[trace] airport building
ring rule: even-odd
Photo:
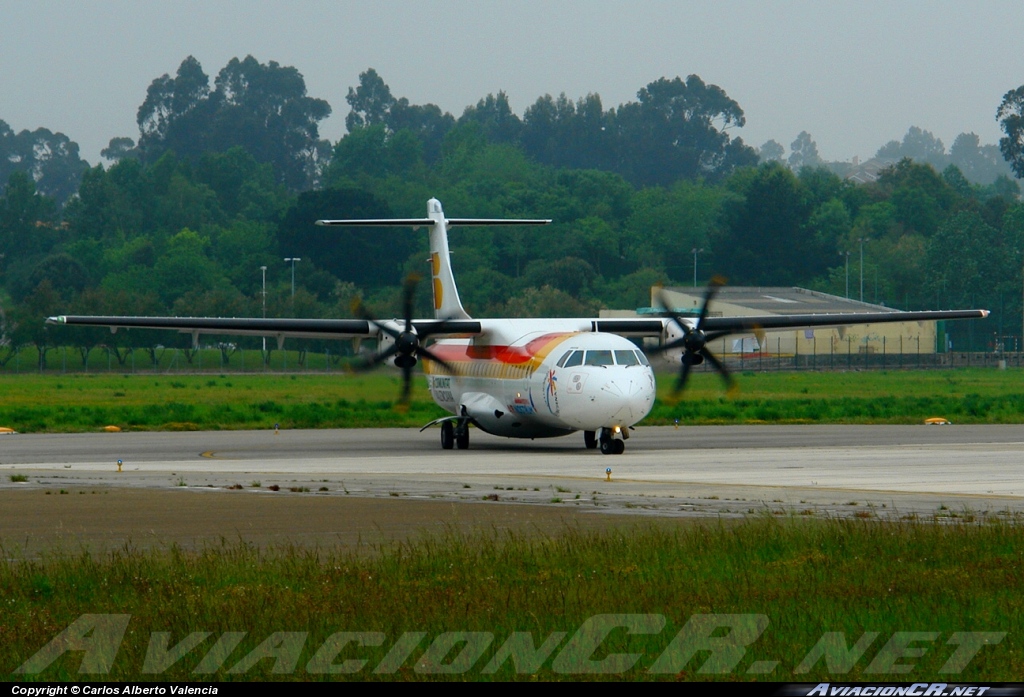
[[[774,355],[820,356],[835,355],[932,354],[944,351],[944,335],[942,323],[909,321],[879,324],[851,325],[845,327],[768,331],[760,338],[753,334],[729,336],[708,345],[716,355],[768,353]],[[797,315],[801,314],[890,312],[894,309],[797,287],[726,287],[719,289],[711,305],[709,316]],[[683,316],[698,317],[704,296],[705,288],[651,288],[651,307],[638,310],[636,315],[657,314],[662,309],[658,299],[659,292],[669,309]]]

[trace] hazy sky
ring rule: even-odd
[[[505,89],[517,114],[545,93],[576,98],[596,91],[607,108],[635,98],[638,89],[657,78],[694,75],[721,87],[743,107],[748,124],[733,132],[755,147],[772,138],[788,147],[802,129],[811,133],[825,159],[869,158],[886,141],[901,138],[911,124],[931,131],[949,147],[958,133],[975,131],[984,143],[996,143],[1000,134],[994,115],[1004,93],[1024,83],[1024,2],[1018,0],[967,2],[859,0],[855,2],[736,0],[700,2],[519,1],[323,2],[295,0],[280,3],[207,0],[203,2],[0,0],[0,118],[17,131],[42,127],[63,132],[81,145],[83,157],[94,163],[112,136],[138,136],[135,115],[153,78],[175,71],[185,56],[195,55],[211,78],[236,55],[296,67],[305,77],[309,95],[328,100],[335,112],[322,126],[322,135],[335,141],[344,134],[345,96],[365,68],[374,67],[398,96],[416,103],[433,102],[456,116],[487,93]]]

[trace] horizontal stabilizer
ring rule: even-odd
[[[315,225],[326,226],[410,226],[414,227],[434,225],[436,221],[430,218],[397,218],[393,219],[356,219],[334,220],[317,220]],[[456,218],[446,220],[447,226],[482,226],[505,225],[545,225],[551,223],[551,219],[496,219],[474,218]]]
[[[404,219],[354,219],[332,220],[317,220],[315,224],[321,226],[413,226],[413,227],[434,225],[435,221],[429,218],[406,218]]]

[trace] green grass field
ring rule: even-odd
[[[887,524],[855,520],[809,521],[756,517],[741,522],[662,523],[601,533],[568,532],[545,537],[493,533],[432,538],[360,552],[284,550],[269,552],[232,544],[202,552],[125,550],[104,556],[73,555],[0,566],[0,672],[9,674],[86,613],[131,615],[114,655],[103,679],[328,679],[348,676],[360,679],[717,679],[804,682],[866,680],[1019,681],[1023,678],[1024,528],[1003,522],[949,525],[919,523]],[[86,647],[97,653],[102,631],[93,629],[94,644],[71,643],[76,650],[36,663],[23,679],[78,679]],[[502,659],[505,642],[546,651],[518,650],[515,661]],[[360,632],[365,645],[343,643],[336,632]],[[86,621],[69,631],[83,642],[92,626]]]
[[[343,373],[158,375],[148,374],[21,374],[0,376],[0,426],[24,432],[83,432],[112,425],[131,430],[234,429],[271,428],[276,422],[284,428],[313,428],[417,426],[444,414],[429,397],[422,377],[417,377],[408,411],[395,409],[400,383],[395,373],[384,370],[372,374],[352,375]],[[806,423],[864,423],[887,424],[918,423],[931,416],[943,416],[956,423],[1024,423],[1024,370],[962,369],[951,371],[780,372],[738,374],[738,393],[726,397],[717,376],[697,373],[683,399],[671,400],[672,375],[659,376],[659,401],[643,425],[693,424]]]
[[[927,521],[815,520],[755,515],[743,521],[654,521],[648,526],[601,532],[548,532],[548,536],[490,532],[429,537],[353,552],[336,549],[260,548],[231,543],[202,551],[125,549],[111,554],[57,554],[0,565],[0,673],[16,680],[361,679],[634,679],[830,681],[1018,681],[1024,679],[1024,528],[1007,516],[959,516]],[[31,432],[90,431],[108,424],[134,429],[386,426],[417,426],[439,414],[420,382],[407,412],[394,410],[400,382],[392,372],[367,375],[8,375],[1,378],[0,425]],[[690,392],[675,406],[667,402],[672,377],[660,377],[661,399],[648,423],[838,423],[913,423],[939,414],[959,423],[1021,422],[1024,399],[1021,372],[973,369],[950,372],[772,373],[739,375],[740,394],[725,398],[716,376],[696,375]],[[38,659],[28,674],[11,674],[63,631],[73,650]],[[109,673],[80,674],[83,659],[91,669],[109,667]],[[107,636],[117,653],[103,654]]]

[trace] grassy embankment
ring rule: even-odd
[[[96,430],[110,424],[134,430],[271,428],[276,422],[285,428],[417,426],[444,414],[430,399],[421,378],[417,378],[408,412],[394,410],[400,382],[392,371],[366,375],[329,374],[85,375],[7,375],[0,377],[0,425],[24,432],[68,432]],[[956,423],[1024,423],[1024,376],[1020,370],[962,369],[954,371],[927,371],[747,373],[738,376],[739,393],[726,397],[717,376],[696,374],[685,397],[674,404],[669,395],[674,377],[666,375],[659,378],[659,401],[643,425],[671,424],[677,419],[683,424],[799,423],[919,423],[930,416],[943,416]]]
[[[1024,528],[993,520],[982,525],[888,524],[857,520],[803,521],[758,517],[735,523],[669,523],[598,533],[567,532],[550,537],[489,534],[428,539],[379,549],[376,554],[293,550],[266,552],[230,545],[200,553],[122,551],[104,556],[67,556],[0,566],[0,673],[9,674],[84,613],[131,614],[125,635],[106,679],[321,679],[348,660],[360,679],[586,678],[579,663],[569,663],[573,636],[586,620],[607,613],[655,615],[647,634],[614,628],[594,652],[586,648],[578,657],[598,661],[612,654],[638,654],[605,677],[799,681],[840,680],[1017,681],[1023,679]],[[713,672],[700,672],[710,653],[670,650],[670,644],[692,615],[749,615],[720,622],[754,631],[749,643]],[[538,647],[554,632],[565,632],[533,666],[506,661],[492,676],[485,669],[513,632],[527,632]],[[871,633],[845,666],[836,651],[795,673],[826,633],[842,633],[843,651]],[[78,670],[84,653],[72,650],[29,679],[83,679]],[[317,656],[334,632],[380,632],[376,639]],[[189,651],[149,664],[156,674],[142,675],[152,641],[171,649],[197,631]],[[404,632],[423,632],[390,668],[374,672]],[[218,660],[204,659],[226,631],[247,633]],[[956,652],[972,640],[957,632],[1008,632],[965,654]],[[663,653],[678,660],[660,664],[666,674],[648,673]],[[756,615],[764,615],[767,623],[758,637]],[[481,632],[490,634],[454,636],[445,632]]]

